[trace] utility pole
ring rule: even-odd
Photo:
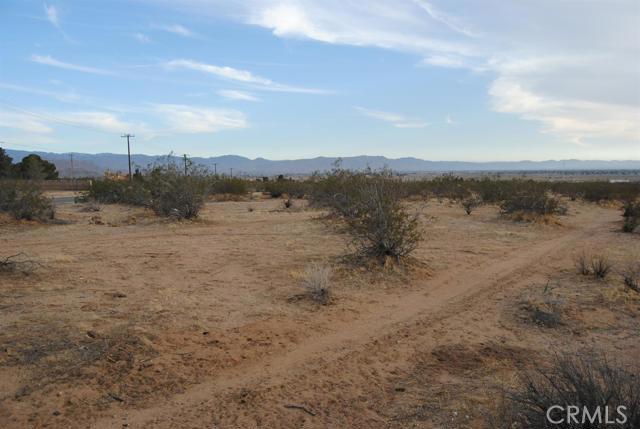
[[[230,168],[230,176],[232,179],[233,175],[233,168]]]
[[[71,174],[72,180],[75,180],[74,167],[73,159],[73,155],[74,154],[70,153],[70,164]]]
[[[187,163],[188,161],[187,154],[185,154],[183,155],[184,161],[184,175],[187,176]]]
[[[130,138],[136,137],[134,136],[136,135],[128,134],[124,134],[120,137],[128,139],[127,140],[128,154],[128,162],[129,180],[132,181],[131,159],[130,144]]]
[[[212,164],[214,165],[214,175],[218,176],[217,175],[217,163]]]

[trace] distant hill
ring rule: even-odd
[[[342,167],[350,169],[363,169],[368,166],[374,169],[388,167],[395,171],[405,173],[438,172],[490,171],[599,170],[640,170],[640,160],[603,161],[593,160],[588,161],[571,159],[565,160],[497,162],[429,161],[411,157],[392,159],[381,156],[356,156],[342,158]],[[315,171],[329,171],[337,157],[318,157],[309,159],[287,160],[269,160],[262,158],[251,159],[233,155],[206,158],[196,157],[190,159],[196,164],[202,165],[213,171],[215,167],[219,173],[229,174],[232,167],[234,175],[242,175],[269,176],[278,174],[295,175],[309,174]],[[93,154],[73,153],[75,177],[101,176],[106,170],[127,172],[127,155],[106,153]],[[17,162],[30,153],[35,153],[45,159],[55,163],[62,176],[67,177],[71,176],[70,153],[33,152],[18,150],[6,149],[7,153]],[[143,168],[162,159],[162,156],[140,155],[132,155],[133,165]],[[181,161],[177,156],[175,161]]]

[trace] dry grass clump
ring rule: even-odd
[[[532,323],[538,326],[546,328],[554,328],[562,325],[562,307],[563,301],[558,297],[553,294],[553,289],[548,283],[543,289],[539,289],[531,293],[525,294],[520,301],[520,308],[524,313],[523,319],[527,322]]]
[[[631,259],[620,269],[620,273],[623,279],[625,285],[636,292],[640,293],[640,260],[636,259]]]
[[[326,265],[317,263],[312,263],[305,270],[302,281],[302,286],[306,291],[308,295],[313,301],[324,305],[329,303],[332,294],[331,279],[332,272],[330,267]]]
[[[612,264],[606,255],[600,254],[592,256],[590,265],[591,267],[591,271],[595,277],[599,279],[603,279],[607,277],[612,268]]]
[[[524,371],[519,374],[518,385],[515,390],[506,394],[503,402],[489,419],[491,427],[500,429],[515,428],[585,428],[594,429],[607,428],[626,429],[640,427],[640,373],[637,368],[625,368],[609,360],[603,356],[588,351],[587,353],[557,355],[550,367],[540,365],[530,371]],[[579,410],[578,422],[567,422],[567,406],[574,406]],[[585,408],[592,417],[599,407],[602,417],[587,420],[585,425],[582,419]],[[624,406],[625,421],[621,423],[621,417],[618,413],[618,406]],[[609,422],[605,422],[605,407],[608,407]],[[552,425],[548,417],[555,421],[563,420],[563,423]],[[551,408],[558,405],[563,408]],[[613,424],[610,420],[619,420]]]
[[[577,254],[574,258],[575,265],[578,273],[585,276],[590,274],[590,257],[588,253],[584,251],[580,252],[582,253]]]
[[[596,278],[601,279],[605,279],[612,269],[613,265],[609,258],[603,254],[593,254],[583,251],[575,256],[574,260],[577,272],[582,275],[592,275]]]

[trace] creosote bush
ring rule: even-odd
[[[41,189],[35,185],[28,182],[23,183],[5,182],[0,182],[0,212],[7,212],[16,219],[34,220],[45,221],[53,219],[55,214],[52,200],[44,195]]]
[[[183,176],[176,168],[169,166],[167,167],[154,169],[149,176],[147,182],[147,186],[150,197],[148,201],[149,206],[157,215],[168,217],[173,217],[179,219],[189,219],[196,218],[204,204],[204,199],[207,192],[207,183],[205,178],[197,174]]]
[[[159,216],[170,217],[180,219],[191,219],[197,217],[207,196],[213,189],[212,183],[225,183],[220,187],[226,191],[235,188],[231,179],[221,179],[210,176],[200,169],[192,166],[186,175],[181,167],[169,160],[165,163],[151,167],[144,172],[136,175],[132,181],[106,179],[94,181],[86,194],[82,199],[86,201],[92,201],[100,203],[120,203],[146,207],[151,209]]]
[[[640,428],[640,373],[637,368],[624,368],[602,356],[591,353],[580,353],[575,355],[565,354],[556,356],[551,366],[539,366],[533,370],[521,372],[518,378],[518,387],[505,395],[505,400],[494,415],[489,418],[491,427],[502,429],[513,428],[543,429],[548,428],[571,429],[583,428],[588,429],[613,428],[618,429]],[[578,410],[577,421],[568,421],[566,406],[574,406]],[[608,407],[609,423],[605,419],[605,407]],[[625,407],[623,411],[625,419],[618,412],[620,406]],[[584,409],[588,410],[589,416],[583,421]],[[554,421],[563,423],[553,424],[548,420],[548,415]],[[611,424],[611,420],[618,421]]]
[[[307,292],[310,298],[314,301],[323,305],[328,303],[331,298],[331,269],[329,266],[316,263],[309,265],[305,270],[302,281],[302,286]]]
[[[417,214],[410,214],[402,204],[401,199],[405,194],[402,184],[388,169],[378,172],[354,172],[336,169],[319,184],[314,197],[315,202],[330,208],[333,213],[345,221],[347,233],[351,235],[357,254],[361,256],[382,258],[390,257],[398,261],[413,252],[422,238],[418,223]]]
[[[245,195],[248,191],[248,186],[247,181],[240,178],[229,177],[225,176],[213,176],[209,177],[210,184],[209,193],[212,194],[239,195]]]
[[[527,214],[533,214],[541,216],[559,214],[566,214],[566,209],[558,200],[543,189],[533,187],[528,190],[518,191],[512,194],[507,195],[500,205],[502,214],[511,215],[522,213]]]

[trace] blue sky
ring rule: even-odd
[[[127,152],[121,133],[134,132],[133,151],[146,154],[187,153],[198,157],[231,154],[279,159],[325,156],[384,155],[390,157],[413,156],[426,159],[472,161],[575,158],[590,159],[640,159],[640,3],[634,0],[475,1],[373,0],[365,2],[329,0],[149,0],[59,1],[3,0],[0,4],[0,129],[0,145],[11,148],[63,152]]]

